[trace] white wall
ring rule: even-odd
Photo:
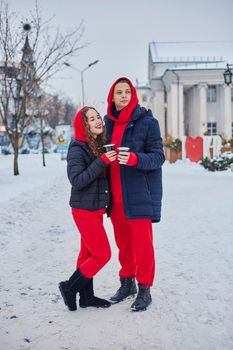
[[[162,90],[158,90],[160,91],[156,91],[156,95],[154,97],[152,101],[152,110],[155,118],[158,119],[162,136],[166,135],[165,134],[165,117],[164,98],[164,91]]]

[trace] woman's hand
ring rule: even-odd
[[[117,160],[118,158],[119,164],[127,165],[126,164],[128,161],[130,156],[130,152],[120,152],[118,155]]]
[[[116,156],[117,154],[115,150],[111,151],[109,151],[103,154],[108,158],[108,160],[111,162],[116,160]]]

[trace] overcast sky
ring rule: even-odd
[[[42,13],[43,19],[55,14],[54,24],[59,25],[62,30],[72,29],[84,19],[85,27],[84,40],[92,43],[81,51],[80,55],[71,62],[77,69],[84,69],[89,63],[98,59],[99,63],[87,70],[84,74],[85,93],[89,104],[94,105],[103,113],[109,88],[115,79],[121,76],[127,76],[135,83],[136,77],[140,81],[147,81],[148,55],[148,45],[150,41],[232,41],[232,59],[233,57],[233,0],[125,0],[38,0]],[[76,103],[81,102],[81,82],[80,73],[68,67],[64,72],[60,73],[53,81],[54,91],[62,91]],[[9,0],[12,9],[29,18],[29,9],[33,8],[34,0]],[[174,51],[174,55],[180,55]],[[225,54],[219,51],[219,55]]]

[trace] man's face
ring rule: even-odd
[[[132,95],[130,86],[128,83],[124,82],[120,82],[115,85],[113,95],[113,101],[115,104],[117,110],[121,110],[122,109],[128,105],[131,99],[131,95]]]

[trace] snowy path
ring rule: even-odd
[[[48,166],[43,170],[37,156],[26,156],[21,160],[22,174],[14,179],[9,170],[10,157],[0,157],[0,243],[1,247],[0,314],[0,350],[43,350],[69,349],[74,350],[195,350],[229,350],[233,348],[233,214],[233,176],[232,172],[216,173],[207,173],[197,165],[177,163],[174,165],[164,164],[164,194],[162,223],[154,226],[157,263],[156,281],[152,291],[153,304],[147,311],[135,314],[129,311],[132,299],[106,309],[80,309],[72,313],[65,308],[58,291],[57,283],[73,271],[79,242],[68,205],[69,193],[69,185],[66,177],[65,162],[60,161],[58,155],[48,155],[47,160]],[[108,231],[113,253],[111,261],[97,276],[95,280],[96,294],[108,298],[118,286],[117,272],[118,268],[117,255],[110,222],[107,218],[104,225]]]

